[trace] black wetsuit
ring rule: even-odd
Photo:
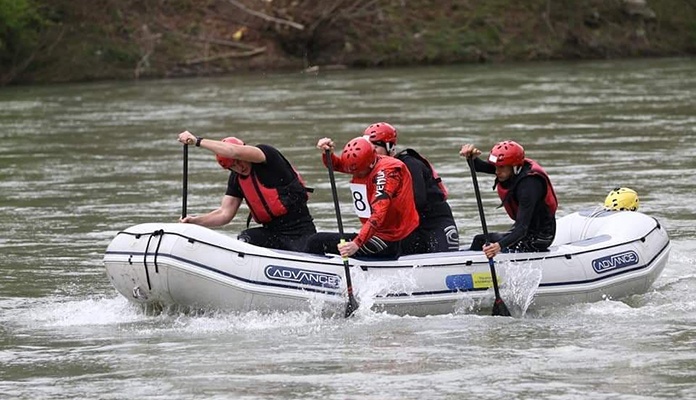
[[[541,251],[546,251],[553,241],[556,230],[556,221],[554,215],[544,201],[548,188],[544,178],[537,175],[528,175],[529,164],[526,164],[518,174],[503,182],[495,182],[505,188],[510,188],[512,200],[519,204],[515,222],[510,230],[504,233],[490,232],[490,242],[499,244],[502,251],[526,252]],[[495,166],[479,159],[475,159],[475,167],[477,171],[491,174],[495,174]],[[476,235],[473,240],[471,250],[481,250],[485,240],[484,235]]]
[[[425,253],[455,251],[459,250],[459,233],[451,209],[445,198],[444,194],[439,185],[439,181],[435,178],[430,166],[418,153],[411,149],[406,149],[395,156],[406,164],[412,177],[414,197],[416,205],[420,218],[420,223],[418,229],[418,235],[408,242],[402,245],[407,246],[415,246],[413,253]]]

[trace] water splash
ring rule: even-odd
[[[31,324],[38,328],[55,328],[94,325],[114,325],[124,323],[131,323],[143,320],[148,317],[140,312],[137,307],[120,296],[111,298],[104,297],[81,299],[77,300],[54,297],[45,298],[38,302],[29,299],[16,309],[12,315],[8,315],[9,319],[18,323]]]
[[[542,270],[540,264],[535,264],[531,262],[500,262],[498,265],[500,270],[500,274],[504,279],[504,284],[500,287],[501,295],[512,315],[516,317],[523,317],[531,303],[542,279]]]
[[[491,290],[489,295],[482,298],[473,298],[468,296],[464,296],[459,300],[457,302],[454,308],[454,314],[475,314],[480,313],[482,309],[491,307],[494,301],[493,291]]]
[[[373,273],[369,275],[362,270],[356,269],[351,271],[351,276],[355,288],[357,289],[355,294],[360,306],[357,312],[363,315],[373,313],[371,310],[375,303],[376,298],[380,297],[384,297],[390,294],[404,294],[411,295],[418,287],[415,276],[415,267],[408,270],[401,270],[394,274],[382,276]]]

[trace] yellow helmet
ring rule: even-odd
[[[615,211],[637,211],[639,207],[639,199],[637,194],[633,189],[622,187],[620,188],[616,188],[609,192],[605,200],[604,205],[605,209]]]

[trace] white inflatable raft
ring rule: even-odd
[[[148,223],[133,226],[117,234],[106,250],[104,261],[108,278],[116,289],[130,301],[156,307],[174,306],[197,309],[216,309],[240,312],[306,311],[319,309],[324,314],[342,315],[347,300],[343,261],[339,256],[324,256],[262,248],[247,244],[220,232],[191,224],[169,223]],[[499,254],[495,260],[503,301],[512,287],[512,267],[540,271],[540,279],[533,289],[531,307],[598,301],[607,298],[618,299],[648,291],[667,263],[671,243],[664,228],[656,219],[639,212],[594,212],[590,210],[571,214],[558,219],[556,240],[548,252]],[[464,303],[473,312],[490,310],[493,302],[493,290],[488,261],[481,251],[462,250],[457,252],[412,255],[393,260],[349,259],[352,281],[357,300],[375,310],[402,315],[428,315],[458,312]]]

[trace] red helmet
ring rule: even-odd
[[[348,173],[354,173],[363,171],[371,167],[377,157],[373,145],[364,136],[360,136],[349,141],[344,148],[341,155],[341,160]]]
[[[488,162],[497,166],[520,166],[524,164],[525,155],[524,148],[519,144],[513,141],[503,141],[494,145],[490,152]]]
[[[227,169],[231,169],[236,159],[221,156],[216,154],[217,161],[222,168]],[[239,145],[244,145],[244,142],[239,139],[235,137],[228,137],[223,139],[222,138],[222,142],[234,144]]]
[[[385,147],[389,153],[393,149],[397,142],[397,131],[393,126],[385,122],[380,122],[369,125],[362,134],[368,137],[370,142],[376,145]]]

